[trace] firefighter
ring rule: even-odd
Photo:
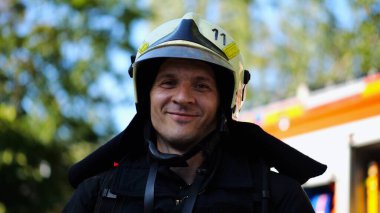
[[[326,166],[317,162],[270,135],[254,124],[236,121],[243,103],[247,84],[250,79],[250,74],[244,67],[238,46],[232,38],[220,27],[200,18],[191,12],[181,18],[170,21],[158,27],[148,36],[140,47],[129,71],[134,81],[137,113],[125,130],[107,143],[71,168],[69,174],[70,183],[77,189],[65,207],[63,212],[239,212],[314,212],[308,199],[300,186],[310,178],[320,175],[326,170]],[[270,171],[270,167],[275,167],[279,173]],[[110,166],[117,161],[118,167]]]

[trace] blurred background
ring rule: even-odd
[[[135,112],[132,82],[127,71],[130,65],[130,56],[134,54],[147,33],[165,21],[183,16],[186,12],[193,11],[207,19],[222,26],[239,44],[246,66],[252,75],[245,104],[240,116],[240,120],[258,123],[266,130],[308,155],[328,165],[329,169],[324,175],[308,182],[304,186],[317,212],[379,212],[379,181],[378,168],[380,149],[380,0],[286,0],[281,2],[272,0],[240,0],[236,1],[216,0],[169,0],[163,1],[139,0],[0,0],[0,212],[60,212],[73,191],[67,180],[67,168],[127,126]]]

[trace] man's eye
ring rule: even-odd
[[[202,90],[209,90],[210,88],[210,86],[209,85],[200,83],[201,84],[197,84],[196,87],[197,89]]]
[[[171,80],[165,80],[167,81],[162,81],[160,85],[163,87],[168,88],[166,87],[171,87],[175,86],[176,82]]]

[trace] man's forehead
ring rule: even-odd
[[[166,59],[161,65],[158,71],[158,75],[167,75],[171,74],[174,75],[184,70],[191,71],[200,75],[200,76],[204,75],[205,76],[210,77],[215,80],[214,71],[211,66],[207,63],[202,61],[189,59],[169,58],[171,59]]]

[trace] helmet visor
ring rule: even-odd
[[[157,58],[176,58],[193,59],[203,61],[217,65],[221,66],[230,70],[233,70],[232,66],[222,57],[216,54],[211,51],[198,47],[189,46],[183,45],[166,45],[164,46],[158,46],[146,52],[142,55],[136,61],[137,65],[140,62],[150,59]]]

